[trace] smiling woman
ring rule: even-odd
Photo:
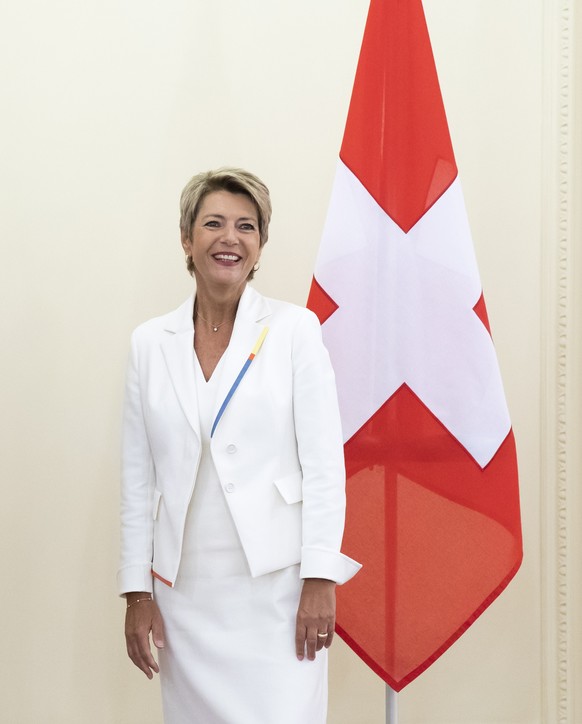
[[[182,192],[180,229],[187,265],[196,282],[196,293],[176,311],[143,324],[134,332],[126,390],[122,500],[122,557],[119,575],[120,592],[127,598],[126,635],[129,658],[150,678],[160,671],[166,724],[196,721],[295,724],[299,721],[324,724],[327,705],[327,649],[333,641],[335,618],[335,586],[349,580],[360,566],[340,552],[345,510],[343,447],[334,377],[317,318],[307,309],[264,297],[248,286],[267,238],[271,210],[268,189],[258,178],[237,168],[196,175]],[[150,650],[150,635],[159,652],[159,667]]]

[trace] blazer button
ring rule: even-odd
[[[230,483],[229,483],[225,485],[225,491],[228,493],[232,493],[235,489],[235,488],[234,484]]]
[[[236,453],[237,452],[237,448],[236,445],[232,444],[228,444],[226,448],[227,453],[232,454]]]

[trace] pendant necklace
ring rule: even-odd
[[[198,316],[203,321],[210,326],[213,332],[217,332],[221,326],[222,326],[226,323],[234,320],[226,320],[222,322],[219,324],[214,324],[205,319],[202,315],[197,309],[196,311],[196,316]]]

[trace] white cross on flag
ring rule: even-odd
[[[308,304],[318,314],[336,373],[345,444],[348,508],[344,545],[346,553],[365,564],[359,575],[338,593],[338,633],[396,692],[409,683],[446,650],[504,589],[521,564],[522,550],[515,445],[487,315],[421,0],[371,0],[336,177]]]

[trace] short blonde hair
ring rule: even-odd
[[[253,202],[257,210],[259,226],[259,241],[261,249],[268,241],[268,229],[272,211],[269,191],[266,185],[254,174],[239,168],[222,167],[216,170],[206,171],[193,176],[183,189],[180,199],[180,229],[182,236],[189,238],[203,199],[210,193],[218,191],[227,191],[231,193],[245,195]],[[194,270],[191,258],[188,262],[188,269],[191,274]]]

